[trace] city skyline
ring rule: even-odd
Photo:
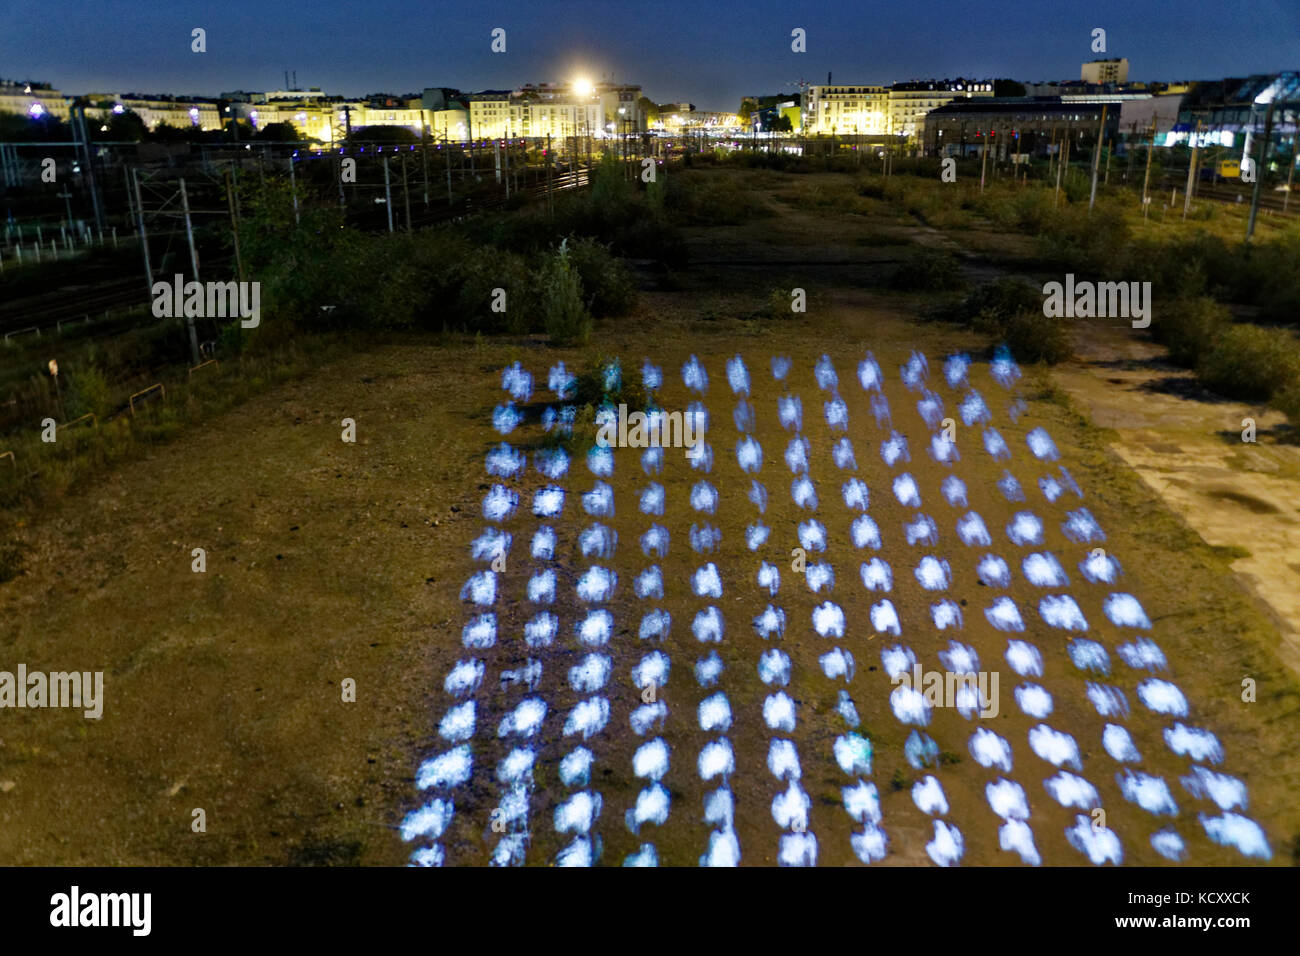
[[[224,91],[280,89],[286,69],[297,74],[297,86],[350,97],[382,92],[404,94],[439,85],[469,91],[584,78],[638,84],[655,102],[693,102],[701,110],[734,110],[744,95],[793,91],[801,81],[821,84],[829,71],[841,83],[879,84],[958,76],[1037,82],[1076,79],[1082,62],[1101,57],[1128,57],[1134,81],[1190,80],[1284,70],[1295,56],[1289,38],[1300,32],[1300,13],[1277,3],[1230,2],[1187,10],[1185,5],[1102,2],[1064,20],[1054,10],[1028,9],[999,0],[955,19],[953,4],[871,11],[841,9],[823,2],[792,9],[766,0],[718,10],[706,25],[690,20],[699,8],[672,0],[648,8],[617,1],[593,7],[564,1],[540,7],[503,3],[442,15],[398,1],[371,7],[365,17],[339,7],[314,7],[309,21],[298,8],[270,9],[241,0],[223,7],[217,20],[195,6],[150,11],[118,5],[111,33],[82,16],[75,1],[53,0],[48,10],[63,23],[58,55],[39,38],[40,24],[23,24],[0,41],[0,57],[9,78],[46,82],[65,92],[138,92],[215,97]],[[206,53],[190,52],[190,30],[206,30]],[[805,29],[807,53],[792,53],[790,32]],[[1096,26],[1106,30],[1106,51],[1092,51],[1090,38]],[[491,53],[492,30],[505,29],[506,52]],[[1029,48],[1015,39],[1024,28],[1037,29],[1038,41]],[[386,20],[396,28],[374,30]]]

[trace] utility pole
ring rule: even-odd
[[[300,216],[298,198],[296,188],[296,176],[293,158],[291,155],[288,160],[290,174],[292,198],[295,222],[295,226],[300,225]]]
[[[1198,120],[1194,131],[1192,143],[1192,151],[1190,156],[1187,182],[1185,192],[1185,198],[1183,210],[1183,219],[1185,220],[1190,209],[1191,199],[1195,180],[1199,143],[1199,134],[1202,122]]]
[[[1059,197],[1063,168],[1068,164],[1068,160],[1070,141],[1069,130],[1067,126],[1061,147],[1062,155],[1057,163],[1054,199],[1054,207],[1059,205]]]
[[[451,153],[449,136],[444,131],[444,147],[447,151],[446,158],[446,170],[447,188],[448,206],[454,205],[453,198],[451,169]]]
[[[428,209],[430,199],[429,192],[429,174],[428,155],[429,125],[425,122],[422,126],[422,155],[424,180],[423,197],[426,210]]]
[[[238,219],[235,208],[233,193],[231,174],[228,168],[224,175],[225,180],[233,241],[239,281],[244,281],[244,271],[239,240]]]
[[[982,194],[985,187],[985,173],[987,158],[989,131],[984,131],[981,153],[981,166],[980,189]]]
[[[389,159],[386,155],[383,160],[385,193],[385,203],[387,211],[388,230],[390,234],[394,232],[394,225],[392,207],[391,185],[390,176]]]
[[[147,285],[150,295],[152,295],[153,283],[148,238],[146,230],[138,177],[138,170],[135,166],[130,168],[130,184],[133,185],[135,202],[134,203],[143,256]]]
[[[200,281],[198,256],[194,238],[187,192],[184,177],[179,179],[179,185],[186,230],[190,251],[193,279],[196,283]],[[197,334],[193,316],[186,309],[186,319],[190,340],[193,363],[196,367],[200,363],[201,359],[198,345]]]
[[[406,220],[406,232],[411,233],[411,220],[407,165],[407,158],[404,153],[402,156],[402,174],[405,218]]]
[[[1157,127],[1155,116],[1153,114],[1150,130],[1150,138],[1147,151],[1143,188],[1143,196],[1144,220],[1147,214],[1146,210],[1150,202],[1149,186],[1151,167],[1151,162],[1154,149],[1154,138]]]
[[[1101,151],[1103,144],[1108,104],[1103,104],[1096,142],[1093,153],[1091,190],[1090,195],[1089,212],[1090,214],[1095,204]]]
[[[1265,119],[1265,128],[1263,140],[1259,148],[1259,159],[1251,164],[1255,178],[1246,236],[1246,241],[1250,241],[1253,237],[1256,221],[1263,177],[1263,167],[1266,159],[1269,140],[1271,136],[1275,103],[1270,101],[1267,108]]]

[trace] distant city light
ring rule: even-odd
[[[119,115],[125,112],[125,108],[122,103],[118,103],[112,108],[112,112]]]
[[[581,97],[585,97],[589,96],[593,93],[594,88],[591,82],[584,78],[574,80],[574,90],[577,95]]]
[[[44,115],[46,111],[40,103],[34,103],[29,109],[29,114],[35,118],[39,118]]]

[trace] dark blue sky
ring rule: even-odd
[[[799,78],[824,83],[828,69],[838,82],[883,83],[930,76],[1009,77],[1024,80],[1077,79],[1080,62],[1096,57],[1089,49],[1094,26],[1107,29],[1107,55],[1129,57],[1132,79],[1196,79],[1300,67],[1300,4],[1293,0],[1100,0],[1071,4],[1042,0],[959,2],[819,0],[803,3],[768,0],[542,0],[441,3],[242,0],[155,2],[44,0],[37,5],[0,0],[0,75],[49,81],[65,92],[169,92],[214,95],[224,90],[281,88],[285,69],[297,70],[298,85],[351,96],[376,91],[409,92],[433,85],[475,89],[570,78],[579,73],[637,83],[656,101],[690,101],[705,109],[736,109],[741,95],[793,89]],[[207,30],[207,53],[190,53],[190,30],[197,26]],[[807,30],[807,53],[791,53],[789,32],[797,26]],[[492,28],[507,29],[507,53],[489,52]]]

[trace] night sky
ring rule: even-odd
[[[927,77],[1008,77],[1027,81],[1078,79],[1080,62],[1100,56],[1089,49],[1094,26],[1107,29],[1107,56],[1127,56],[1133,80],[1214,78],[1300,67],[1300,4],[1292,0],[1188,0],[1184,1],[1100,0],[1079,4],[1024,0],[940,3],[828,0],[807,3],[715,0],[582,0],[453,3],[227,0],[218,3],[45,0],[36,6],[0,0],[0,76],[49,82],[64,92],[167,92],[208,95],[235,89],[259,90],[283,88],[285,69],[297,70],[298,85],[351,96],[375,92],[417,92],[426,86],[510,88],[526,82],[563,81],[578,75],[639,83],[656,102],[693,101],[700,109],[735,110],[742,95],[793,90],[800,79],[821,83],[832,70],[837,83],[885,83]],[[808,53],[791,53],[789,32],[797,26],[807,30]],[[207,30],[207,53],[190,53],[190,30],[197,26]],[[507,53],[489,52],[492,28],[507,29]]]

